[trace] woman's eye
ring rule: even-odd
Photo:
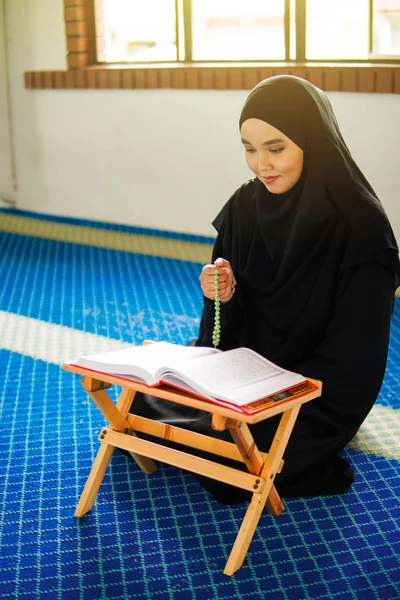
[[[283,147],[281,148],[270,148],[270,152],[273,154],[277,154],[281,153],[284,149]]]
[[[254,153],[255,151],[255,149],[253,148],[245,148],[245,152],[248,153]]]

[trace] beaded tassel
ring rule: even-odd
[[[214,273],[214,325],[212,339],[213,345],[216,349],[220,342],[220,335],[221,331],[220,320],[220,309],[219,286],[219,278],[218,269],[216,266]]]

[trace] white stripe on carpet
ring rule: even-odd
[[[350,442],[349,447],[357,450],[361,450],[372,454],[383,455],[391,459],[400,460],[400,447],[399,443],[400,435],[400,410],[398,410],[376,404],[372,409],[367,418],[362,425],[355,438]]]
[[[71,362],[80,355],[106,351],[132,346],[132,344],[102,336],[55,324],[3,311],[0,311],[0,347],[4,349],[22,354],[54,364],[60,365],[64,362]]]

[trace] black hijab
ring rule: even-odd
[[[222,251],[231,264],[238,282],[237,302],[243,302],[243,315],[236,325],[238,332],[235,344],[251,347],[272,360],[289,367],[314,348],[326,330],[338,291],[338,282],[343,272],[366,262],[380,262],[392,273],[394,290],[400,283],[400,268],[396,240],[381,203],[352,158],[340,132],[336,119],[326,94],[305,80],[292,76],[276,76],[261,82],[250,93],[243,107],[239,124],[250,118],[261,119],[282,132],[304,151],[304,163],[301,177],[292,189],[283,194],[271,194],[258,179],[250,180],[239,189],[221,211],[213,223],[219,233],[216,253]]]
[[[305,181],[301,201],[302,206],[307,203],[308,215],[325,212],[328,202],[344,215],[350,226],[360,254],[373,255],[391,247],[397,257],[398,249],[392,230],[379,200],[353,159],[344,141],[327,95],[321,90],[304,80],[294,76],[276,76],[260,82],[250,93],[242,110],[239,122],[239,127],[247,118],[257,118],[263,120],[282,132],[299,146],[305,153],[305,165],[303,175]]]

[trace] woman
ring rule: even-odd
[[[224,350],[241,346],[249,347],[281,366],[323,382],[323,397],[302,407],[284,456],[286,466],[274,482],[281,496],[305,496],[344,492],[353,481],[353,471],[339,453],[355,435],[377,398],[385,371],[395,290],[400,281],[400,270],[397,244],[381,203],[353,160],[343,139],[327,96],[307,81],[291,76],[276,76],[261,82],[249,94],[242,111],[239,124],[247,162],[255,177],[242,185],[225,205],[213,223],[218,233],[213,252],[213,262],[202,269],[200,281],[204,296],[204,307],[197,345],[212,345],[214,321],[214,270],[218,267],[221,308],[220,348]],[[229,439],[227,432],[213,432],[208,415],[142,396],[133,406],[134,411],[207,434]],[[247,492],[203,477],[197,478],[220,502],[239,502],[249,497]],[[252,433],[260,450],[267,451],[277,425],[277,417],[251,427]]]

